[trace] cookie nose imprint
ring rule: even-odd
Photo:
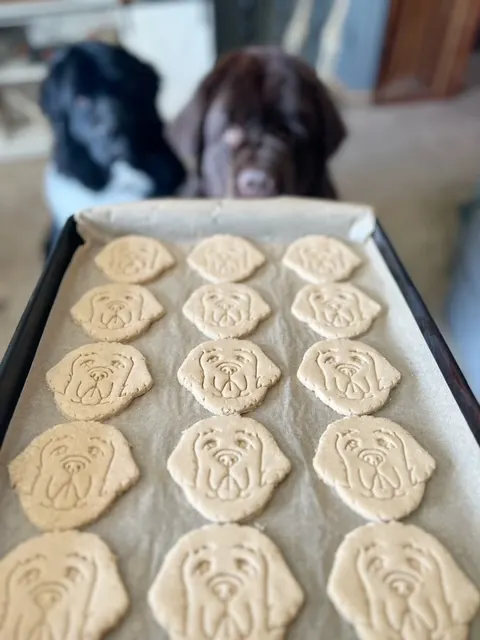
[[[374,450],[363,450],[359,455],[359,457],[362,461],[371,466],[376,467],[380,465],[385,459],[384,454],[378,451]]]
[[[122,301],[112,301],[108,306],[109,309],[115,312],[118,312],[122,310],[126,307],[126,304]]]
[[[99,382],[104,379],[109,377],[110,373],[107,369],[99,367],[98,367],[91,369],[88,374],[95,382]]]
[[[68,474],[73,475],[79,473],[84,469],[86,465],[84,459],[74,458],[70,458],[65,460],[62,465],[64,469]]]
[[[223,602],[227,602],[233,598],[238,591],[239,588],[238,581],[234,576],[224,575],[220,575],[213,579],[210,583],[210,587],[214,594]]]
[[[224,363],[219,367],[220,371],[230,376],[236,373],[240,368],[239,366],[233,363]]]
[[[55,604],[61,600],[63,595],[63,591],[60,585],[44,584],[34,593],[33,600],[41,609],[46,610],[51,609]]]
[[[337,370],[342,373],[348,377],[352,377],[356,374],[358,370],[354,365],[342,364],[337,367]]]
[[[397,595],[401,597],[408,598],[413,592],[415,590],[416,582],[414,578],[408,574],[401,572],[393,572],[387,576],[386,581],[390,589],[394,591]]]
[[[227,468],[231,467],[239,461],[240,457],[238,453],[234,451],[230,451],[222,450],[215,456],[218,462]]]
[[[237,178],[237,188],[240,196],[247,197],[267,197],[275,194],[275,187],[274,180],[265,171],[254,168],[246,168],[240,172]]]

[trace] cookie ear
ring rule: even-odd
[[[130,356],[126,356],[133,361],[132,369],[131,369],[126,381],[121,396],[135,396],[142,392],[147,391],[151,386],[153,382],[145,360],[138,352],[138,357]]]
[[[187,616],[187,603],[182,568],[187,556],[183,549],[179,549],[172,552],[176,554],[173,562],[168,557],[149,592],[148,599],[153,612],[158,622],[168,630],[170,637],[181,638],[185,637],[185,631]]]
[[[408,469],[410,473],[410,478],[413,485],[425,482],[430,478],[436,466],[434,458],[409,435],[402,439],[404,443],[404,451]]]
[[[130,446],[123,436],[118,433],[113,433],[110,442],[113,449],[113,457],[103,486],[102,493],[109,496],[116,494],[119,486],[123,487],[131,484],[133,479],[138,477],[139,471],[132,454]]]
[[[374,361],[377,372],[380,364],[381,366],[381,376],[378,377],[379,387],[380,390],[390,389],[396,385],[400,379],[400,372],[395,368],[382,356],[380,356],[381,360],[378,360],[378,356],[374,356]]]
[[[281,373],[277,366],[266,356],[261,352],[256,350],[253,354],[257,360],[257,388],[263,387],[267,387],[275,383],[280,377]]]
[[[142,287],[141,295],[143,299],[142,314],[142,319],[161,318],[164,314],[164,309],[153,295],[147,289]]]
[[[47,372],[46,379],[48,385],[51,390],[56,393],[65,394],[73,375],[73,370],[75,362],[80,356],[76,356],[75,352],[68,354],[56,365]]]
[[[38,477],[40,470],[40,449],[32,443],[8,465],[8,469],[11,486],[21,493],[31,495],[35,482]]]
[[[329,597],[334,603],[337,609],[343,613],[344,617],[355,623],[355,626],[363,624],[370,626],[370,611],[365,589],[358,572],[357,568],[359,557],[363,552],[362,550],[357,551],[351,543],[348,545],[345,541],[342,547],[338,550],[334,562],[334,566],[328,579],[327,588],[327,593]]]
[[[291,619],[291,610],[296,604],[298,608],[303,601],[303,593],[295,579],[293,577],[285,562],[277,562],[271,557],[268,566],[268,582],[267,586],[268,598],[268,608],[269,628],[286,627],[289,623]]]
[[[194,486],[198,468],[197,461],[195,454],[195,442],[200,435],[197,431],[186,431],[182,435],[180,440],[167,461],[167,469],[174,480],[181,486],[187,485],[192,487]]]
[[[291,464],[289,460],[280,449],[274,439],[269,433],[267,437],[263,437],[259,433],[258,437],[262,440],[262,470],[261,481],[262,485],[275,484],[282,480],[291,468]],[[265,467],[265,461],[268,457],[268,467]]]
[[[74,320],[81,323],[87,323],[91,321],[93,314],[93,297],[90,293],[86,293],[70,310],[71,315]]]
[[[345,466],[341,457],[334,445],[336,438],[340,437],[340,434],[328,429],[320,440],[317,452],[314,458],[313,463],[316,472],[323,481],[331,486],[338,485],[348,487],[347,476]]]
[[[178,378],[185,387],[190,390],[194,384],[203,386],[204,376],[203,370],[200,364],[200,359],[203,354],[203,351],[196,350],[191,353],[183,363],[180,368],[177,375]]]
[[[431,539],[432,545],[428,545],[431,558],[436,562],[439,572],[443,579],[442,584],[446,599],[449,604],[452,617],[456,624],[468,624],[475,614],[480,604],[480,595],[478,590],[474,584],[466,577],[456,564],[449,552],[445,549],[435,540]]]

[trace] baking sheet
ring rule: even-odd
[[[99,534],[118,556],[120,571],[132,600],[128,616],[108,637],[123,640],[168,638],[153,620],[145,597],[167,550],[186,532],[208,523],[189,504],[166,470],[166,461],[184,429],[210,414],[177,382],[176,373],[190,349],[207,339],[180,312],[187,297],[205,281],[188,267],[184,259],[197,240],[215,233],[232,233],[251,238],[269,261],[246,282],[259,291],[274,311],[271,317],[260,324],[251,337],[282,370],[281,382],[271,388],[261,406],[247,415],[265,424],[292,463],[292,472],[276,491],[265,511],[253,520],[278,545],[306,595],[306,604],[290,628],[287,638],[341,640],[356,638],[353,628],[341,619],[326,597],[325,587],[335,551],[346,532],[367,522],[349,509],[315,474],[311,464],[319,438],[329,423],[342,417],[324,405],[299,383],[295,375],[305,350],[321,338],[291,315],[290,308],[294,296],[304,283],[279,262],[287,244],[306,233],[326,233],[351,240],[366,262],[351,279],[387,309],[361,340],[377,348],[403,375],[386,406],[375,414],[400,422],[435,458],[438,464],[419,509],[403,522],[417,524],[436,536],[452,553],[464,572],[480,586],[480,553],[477,546],[480,529],[480,451],[411,314],[371,237],[376,219],[367,207],[290,198],[265,201],[194,201],[166,200],[85,212],[78,217],[79,226],[88,244],[78,249],[66,273],[0,454],[0,557],[21,542],[39,533],[21,511],[18,499],[9,485],[6,464],[40,433],[55,424],[65,422],[45,384],[45,373],[70,350],[92,341],[70,320],[69,309],[90,288],[108,281],[92,263],[103,242],[126,233],[138,233],[161,238],[177,258],[178,265],[148,287],[166,309],[166,315],[145,334],[131,343],[146,356],[155,384],[151,391],[134,401],[124,412],[104,422],[117,426],[128,439],[142,474],[140,482],[119,499],[102,519],[84,529]],[[480,618],[477,614],[470,638],[480,637]]]

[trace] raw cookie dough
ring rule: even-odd
[[[183,314],[201,331],[209,337],[214,339],[243,337],[254,331],[260,322],[271,314],[271,309],[255,290],[245,285],[236,283],[207,284],[193,292],[183,307]]]
[[[200,242],[193,250],[187,258],[188,264],[206,279],[214,283],[233,282],[244,280],[253,274],[265,261],[264,256],[249,242],[242,237],[227,235],[215,235]]]
[[[390,391],[400,381],[401,375],[388,361],[373,348],[361,342],[344,339],[319,341],[307,350],[298,371],[298,377],[304,386],[313,391],[320,400],[339,413],[346,415],[359,415],[372,413],[382,407],[387,401]]]
[[[166,270],[175,265],[175,259],[165,247],[158,240],[148,237],[133,235],[121,237],[107,244],[95,257],[95,263],[105,274],[108,278],[116,282],[137,284],[150,281],[158,277]]]
[[[46,378],[48,386],[54,393],[54,397],[59,410],[68,418],[75,420],[96,420],[112,416],[124,409],[132,402],[134,398],[143,394],[150,389],[153,383],[144,357],[136,348],[118,343],[97,343],[82,346],[67,354],[60,362],[47,372]]]
[[[180,383],[193,394],[197,401],[208,410],[217,415],[228,415],[250,411],[262,402],[269,388],[279,380],[281,372],[278,368],[263,352],[258,346],[247,340],[224,339],[204,342],[193,349],[188,355],[179,370],[177,376]]]
[[[346,504],[361,515],[369,519],[384,520],[400,519],[415,510],[419,505],[424,494],[426,483],[435,469],[435,460],[416,441],[408,432],[397,424],[384,418],[364,417],[349,417],[337,421],[329,425],[321,437],[313,464],[318,475],[328,485],[333,486]]]
[[[0,561],[0,640],[99,640],[121,620],[128,608],[128,597],[118,572],[115,558],[103,541],[94,534],[69,531],[45,534],[28,540],[18,546]]]
[[[337,551],[327,588],[328,595],[341,615],[354,625],[359,638],[364,640],[467,640],[468,626],[479,606],[480,598],[477,588],[461,571],[450,554],[435,538],[416,526],[392,522],[387,524],[369,524],[356,529],[347,535]]]
[[[323,337],[328,338],[352,338],[360,335],[368,330],[375,319],[381,313],[381,307],[356,287],[348,283],[330,283],[323,285],[305,285],[296,296],[292,308],[293,315]]]
[[[321,284],[347,279],[356,268],[361,264],[362,260],[343,242],[335,238],[322,235],[308,235],[297,240],[288,247],[283,259],[283,264],[293,270],[302,278],[309,282]]]
[[[172,477],[182,488],[188,500],[204,517],[217,522],[239,521],[263,509],[272,496],[276,486],[284,479],[291,469],[290,462],[281,451],[272,436],[264,426],[252,419],[236,416],[208,418],[200,421],[185,431],[168,461],[167,467]]]
[[[129,341],[145,332],[152,323],[164,315],[164,310],[151,293],[145,288],[137,285],[127,284],[109,284],[97,287],[86,292],[70,311],[73,319],[85,332],[89,336],[95,340],[111,342]]]
[[[60,530],[77,528],[96,520],[114,501],[117,497],[129,489],[139,479],[139,471],[132,456],[128,442],[116,428],[96,422],[73,422],[54,426],[33,440],[8,466],[11,484],[18,494],[23,508],[30,521],[42,530]]]
[[[171,640],[225,640],[230,639],[283,640],[288,626],[298,614],[304,599],[302,590],[287,566],[278,548],[263,534],[254,528],[229,524],[225,525],[211,525],[190,532],[183,536],[168,553],[149,593],[149,603],[155,618],[167,631]]]

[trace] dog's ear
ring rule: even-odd
[[[151,386],[153,381],[147,367],[146,360],[139,354],[136,356],[126,356],[122,353],[123,357],[127,357],[132,361],[133,365],[129,373],[122,392],[121,397],[138,395],[138,393],[147,391]]]
[[[81,356],[74,352],[68,354],[58,363],[47,372],[46,376],[46,380],[49,387],[54,393],[59,393],[64,395],[72,378],[75,361]]]
[[[33,442],[23,451],[8,465],[8,469],[11,485],[21,493],[31,495],[36,481],[40,472],[41,454],[43,442]]]
[[[139,471],[131,452],[130,447],[124,436],[108,425],[104,425],[105,431],[109,436],[109,443],[113,450],[113,455],[102,490],[102,494],[109,496],[117,495],[119,487],[126,487],[132,485],[132,480],[138,477]]]
[[[328,90],[323,83],[317,80],[317,101],[323,117],[319,120],[319,126],[323,126],[322,137],[324,141],[324,149],[325,159],[330,158],[337,151],[347,134],[345,125],[335,104]]]
[[[183,433],[180,440],[171,454],[167,462],[167,468],[170,474],[177,484],[182,487],[185,486],[194,487],[198,469],[197,459],[195,453],[195,444],[200,435],[195,429],[190,429]]]
[[[298,609],[303,601],[303,593],[301,589],[283,560],[278,562],[275,553],[274,561],[270,560],[268,564],[268,581],[267,585],[268,595],[268,615],[270,628],[283,628],[287,626],[291,620],[291,613],[292,609]]]
[[[189,554],[183,545],[179,548],[175,548],[170,551],[148,594],[148,600],[158,622],[167,629],[170,636],[176,638],[184,638],[186,629],[188,610],[184,579],[182,573],[184,564]]]
[[[404,446],[404,452],[408,469],[410,474],[410,478],[413,485],[426,482],[431,476],[435,468],[435,461],[431,455],[413,439],[410,435],[405,432],[405,436],[402,438]]]

